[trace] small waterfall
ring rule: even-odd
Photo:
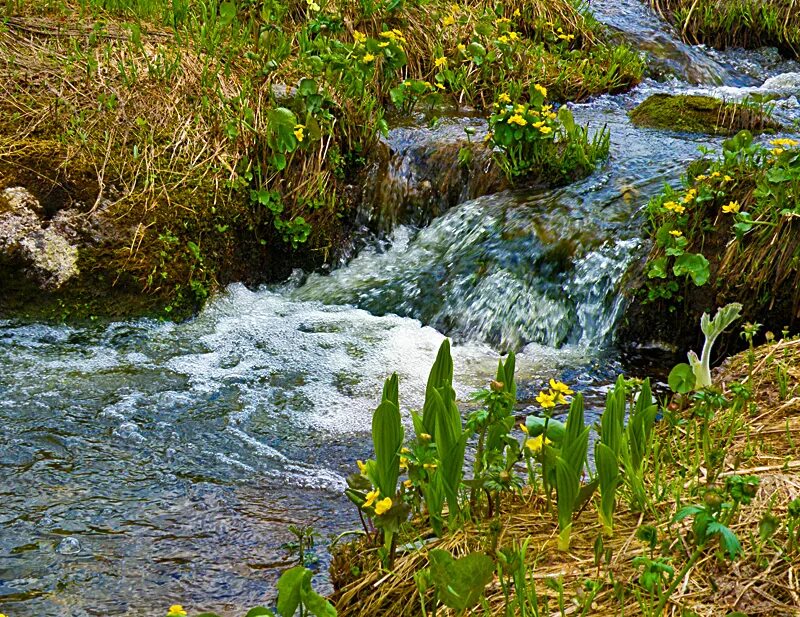
[[[365,227],[384,234],[403,224],[423,226],[449,209],[464,201],[501,190],[505,187],[505,178],[492,159],[491,150],[483,145],[488,123],[482,118],[452,117],[437,120],[433,126],[414,126],[393,128],[381,142],[378,155],[374,157],[364,186],[359,221]],[[469,160],[464,162],[459,161],[459,151],[467,147],[471,153]]]

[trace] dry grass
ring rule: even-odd
[[[584,609],[581,604],[583,583],[588,579],[604,581],[603,588],[583,615],[642,615],[642,608],[632,591],[638,588],[639,571],[631,560],[650,551],[634,535],[641,524],[655,525],[669,546],[666,552],[677,572],[693,550],[687,539],[688,523],[670,523],[677,509],[672,497],[656,504],[651,514],[635,514],[621,507],[616,514],[614,538],[604,540],[613,557],[608,564],[595,565],[594,542],[601,530],[592,505],[574,520],[570,553],[557,552],[555,516],[546,512],[542,497],[528,493],[506,504],[493,528],[490,523],[470,525],[441,539],[433,539],[421,550],[409,552],[399,557],[392,572],[380,571],[374,549],[361,547],[337,556],[331,569],[340,588],[333,595],[340,617],[371,615],[413,616],[421,614],[413,574],[427,565],[427,549],[442,548],[459,557],[475,550],[493,553],[495,546],[504,547],[531,538],[528,559],[540,598],[549,594],[551,611],[557,605],[555,592],[546,585],[547,578],[561,578],[567,599],[565,614],[578,616]],[[731,526],[743,544],[743,557],[732,563],[718,557],[712,545],[679,584],[664,614],[709,617],[740,611],[750,616],[797,616],[800,612],[800,556],[788,556],[781,550],[786,540],[784,527],[766,544],[759,540],[758,523],[768,511],[784,522],[788,502],[800,496],[800,453],[794,444],[800,444],[800,339],[793,339],[757,348],[752,381],[756,413],[747,419],[728,447],[718,482],[733,474],[759,476],[760,484],[752,504],[741,507]],[[662,471],[684,490],[682,506],[698,502],[707,478],[685,480],[675,460]],[[749,379],[749,366],[744,353],[730,359],[717,374],[717,381],[725,390],[730,384]],[[674,433],[662,422],[656,436],[663,447],[662,452],[681,451],[688,436],[680,426]],[[505,615],[505,600],[497,579],[486,589],[492,615]],[[776,373],[777,364],[785,365],[791,390],[785,400],[780,399]],[[348,573],[355,563],[366,573],[353,581]],[[432,532],[424,529],[419,536],[430,537]],[[618,582],[617,592],[608,581]],[[712,422],[728,421],[721,416]]]

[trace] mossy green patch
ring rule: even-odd
[[[741,103],[737,104],[729,103],[709,96],[689,95],[674,95],[659,93],[651,96],[631,112],[631,119],[634,124],[641,127],[697,133],[718,134],[734,134],[740,130],[749,130],[753,132],[761,132],[779,129],[780,125],[771,119],[764,110],[755,105]]]

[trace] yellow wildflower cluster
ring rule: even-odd
[[[396,29],[381,32],[379,36],[394,42],[401,46],[406,43],[406,39],[400,30]]]
[[[685,206],[682,205],[674,201],[668,201],[663,204],[663,208],[668,211],[674,212],[679,215],[683,214],[686,210]]]
[[[792,148],[796,147],[800,145],[800,141],[795,140],[786,138],[781,138],[770,141],[770,144],[779,148]]]
[[[548,391],[542,390],[536,398],[536,401],[544,408],[552,408],[559,404],[566,404],[568,401],[567,396],[574,394],[573,390],[567,385],[562,382],[550,379],[549,383],[550,387]]]
[[[563,28],[559,27],[556,31],[556,36],[561,40],[567,41],[571,41],[575,39],[575,35],[571,34],[568,34],[564,32]]]
[[[687,204],[690,203],[696,198],[697,194],[697,190],[694,188],[690,188],[687,192],[683,199],[683,203]]]
[[[178,604],[170,606],[166,617],[186,617],[188,613],[184,610],[182,605],[176,605]]]

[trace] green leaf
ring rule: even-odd
[[[595,450],[595,458],[599,481],[601,500],[599,511],[600,518],[607,536],[613,528],[613,516],[615,505],[616,490],[619,482],[619,464],[616,453],[604,443],[597,443]]]
[[[298,89],[298,93],[302,96],[307,96],[317,94],[318,90],[318,86],[317,82],[313,79],[309,78],[304,78],[299,82]]]
[[[559,456],[556,460],[557,513],[559,529],[563,532],[559,535],[558,550],[565,551],[569,549],[569,538],[574,510],[573,511],[579,488],[579,480],[570,464]]]
[[[431,579],[438,592],[439,599],[447,606],[457,611],[464,611],[477,605],[484,593],[486,585],[492,580],[495,569],[494,561],[483,553],[475,552],[456,560],[449,552],[439,549],[432,549],[429,554]]]
[[[721,539],[721,543],[728,554],[731,560],[735,559],[742,553],[742,547],[736,535],[727,527],[715,521],[709,523],[706,528],[706,535],[718,534]]]
[[[219,6],[220,21],[224,25],[228,25],[232,23],[236,17],[237,13],[236,6],[234,2],[222,2]]]
[[[681,394],[685,394],[693,391],[696,383],[696,376],[691,366],[685,363],[680,363],[672,369],[668,377],[668,384],[673,391]]]
[[[277,152],[286,153],[294,151],[298,144],[297,140],[294,134],[294,128],[298,123],[295,114],[289,109],[283,107],[279,107],[269,111],[267,115],[267,142],[271,149]]]
[[[662,257],[649,262],[647,273],[648,278],[661,278],[663,279],[667,277],[667,257]]]
[[[697,253],[684,253],[677,258],[673,267],[674,276],[689,275],[696,286],[702,286],[708,281],[710,274],[709,261],[701,254]]]
[[[301,594],[303,606],[307,609],[307,611],[316,617],[337,617],[337,612],[332,604],[322,596],[310,588],[310,579],[308,587],[304,587]]]
[[[274,617],[274,613],[270,610],[261,606],[251,608],[244,617]]]
[[[290,617],[294,615],[301,601],[301,592],[304,581],[307,576],[310,580],[311,572],[302,566],[297,566],[284,572],[279,579],[277,585],[278,590],[277,609],[280,614],[284,616]]]
[[[377,466],[377,472],[378,488],[384,497],[393,497],[396,493],[399,474],[399,451],[402,446],[404,435],[400,413],[397,404],[390,399],[398,400],[398,378],[395,374],[386,381],[384,388],[384,399],[374,413],[372,423],[372,436]]]
[[[544,434],[546,424],[547,430],[546,438],[555,444],[561,444],[566,433],[566,428],[564,423],[558,420],[531,415],[526,418],[526,427],[530,436],[535,437]]]

